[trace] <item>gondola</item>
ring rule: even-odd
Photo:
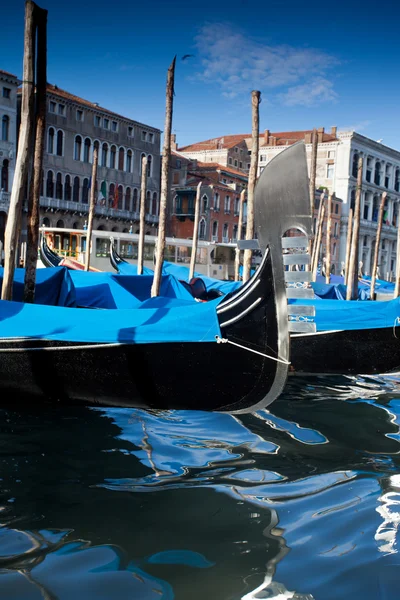
[[[41,262],[43,263],[45,267],[59,267],[64,266],[72,270],[85,270],[85,265],[79,261],[73,258],[69,257],[64,257],[60,256],[52,250],[48,246],[46,239],[44,235],[42,235],[39,248],[39,253]],[[89,271],[94,272],[100,272],[98,268],[89,267]]]
[[[254,276],[236,292],[210,302],[176,301],[163,297],[147,299],[139,309],[95,310],[32,305],[0,301],[0,387],[3,392],[17,393],[24,398],[35,396],[58,402],[161,409],[189,409],[227,411],[236,413],[253,411],[268,405],[279,396],[285,386],[290,358],[286,296],[281,245],[282,226],[275,228],[276,239],[271,239],[270,231],[264,231],[272,215],[267,201],[272,189],[279,200],[283,226],[296,226],[290,219],[295,213],[294,207],[299,198],[308,205],[308,183],[305,147],[301,142],[284,151],[267,166],[258,182],[255,201],[255,214],[258,224],[258,242],[264,257]],[[276,211],[276,226],[279,215]]]

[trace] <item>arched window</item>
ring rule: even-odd
[[[227,241],[228,240],[229,232],[229,227],[227,223],[225,223],[223,227],[223,241]]]
[[[208,207],[208,199],[207,195],[203,195],[202,200],[203,205],[203,209],[202,212],[205,213],[207,211]]]
[[[381,185],[381,163],[377,161],[375,165],[375,170],[374,183],[377,185]]]
[[[86,138],[84,144],[84,148],[83,161],[87,163],[90,161],[91,140],[88,138]]]
[[[40,196],[44,196],[44,170],[42,168],[41,178]]]
[[[74,229],[80,229],[80,223],[78,221],[74,221],[72,227]]]
[[[206,229],[206,222],[204,218],[203,217],[200,221],[199,226],[199,239],[203,240],[205,239]]]
[[[220,197],[218,192],[216,192],[214,196],[214,210],[215,210],[219,211],[220,207]]]
[[[66,201],[70,201],[71,199],[71,180],[70,175],[66,175],[65,177],[64,192],[64,198]]]
[[[233,226],[232,240],[233,242],[237,241],[238,227],[237,223],[236,225],[235,223]]]
[[[107,143],[103,143],[102,150],[101,162],[101,166],[105,167],[107,166],[108,152],[108,147]]]
[[[397,168],[395,172],[395,183],[394,185],[395,191],[399,192],[400,190],[400,169]]]
[[[334,229],[334,236],[337,237],[338,228],[338,224],[339,223],[335,222]]]
[[[111,183],[109,187],[109,191],[108,202],[109,206],[112,207],[114,206],[115,194],[115,184]]]
[[[51,198],[55,197],[54,196],[54,184],[53,175],[52,171],[48,171],[47,175],[46,188],[46,197]]]
[[[146,197],[146,201],[145,212],[146,214],[150,214],[151,206],[150,207],[151,199],[151,195],[150,191],[147,191]]]
[[[118,187],[118,209],[121,210],[123,209],[123,187],[124,186],[120,185]]]
[[[218,221],[214,221],[212,227],[212,231],[213,241],[217,241],[218,235]]]
[[[8,171],[9,163],[8,159],[4,159],[2,164],[1,175],[1,189],[2,189],[6,192],[8,192],[8,182],[9,178]]]
[[[118,169],[122,171],[124,170],[125,154],[124,148],[120,148],[119,150],[118,161]]]
[[[6,115],[4,115],[2,119],[2,140],[5,141],[9,141],[9,126],[10,120],[8,116]]]
[[[63,196],[63,192],[62,177],[61,173],[57,173],[56,180],[56,199],[60,199],[61,200]]]
[[[59,228],[64,228],[65,226],[64,221],[61,219],[57,221],[56,227]]]
[[[111,231],[114,232],[118,232],[118,227],[114,226]]]
[[[379,204],[379,200],[378,196],[374,196],[373,203],[372,220],[373,222],[377,222],[378,220]]]
[[[79,202],[80,181],[79,179],[80,178],[76,176],[74,179],[73,190],[73,201],[77,203]]]
[[[63,131],[59,130],[57,133],[56,152],[57,156],[63,156],[63,140],[64,136]]]
[[[146,155],[143,153],[141,154],[140,165],[140,176],[142,173],[142,163],[143,159]]]
[[[88,178],[84,178],[82,188],[82,203],[88,204],[88,198],[89,182]]]
[[[45,217],[44,217],[42,221],[42,225],[46,227],[51,227],[49,218]]]
[[[240,207],[240,198],[238,197],[236,197],[234,203],[234,213],[235,215],[239,215]]]
[[[132,210],[131,203],[131,188],[129,187],[127,187],[125,197],[125,210],[130,211]]]
[[[110,168],[115,169],[116,165],[116,147],[113,145],[110,150]]]
[[[130,173],[131,171],[132,173],[132,151],[130,150],[127,151],[126,167],[126,171]]]
[[[81,160],[82,139],[81,137],[82,136],[76,136],[75,140],[74,151],[74,159],[78,161]]]
[[[152,196],[152,207],[151,214],[156,215],[157,213],[157,194],[155,191]]]
[[[137,212],[139,211],[138,200],[138,190],[135,188],[134,187],[133,194],[133,203],[132,210],[133,212]]]
[[[150,155],[148,155],[147,172],[147,176],[150,177],[151,177],[152,173],[152,156]]]
[[[358,167],[359,155],[356,151],[353,156],[352,172],[352,176],[356,178],[357,178]]]
[[[54,139],[55,133],[54,128],[50,127],[48,131],[48,138],[47,151],[49,154],[53,154],[54,152]]]
[[[230,212],[230,197],[226,195],[224,205],[224,210],[225,214],[229,214]]]
[[[350,207],[354,212],[355,206],[355,190],[353,190],[351,191],[350,202]]]

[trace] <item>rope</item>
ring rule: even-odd
[[[400,317],[398,316],[397,316],[394,321],[393,328],[393,334],[396,339],[398,339],[396,333],[396,327],[400,326]]]
[[[259,355],[272,360],[283,364],[290,365],[291,363],[283,359],[274,357],[258,351],[244,346],[235,342],[232,341],[225,338],[221,338],[217,335],[215,338],[218,344],[219,343],[224,343],[222,344],[228,343],[240,348]]]

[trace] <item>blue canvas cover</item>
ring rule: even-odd
[[[341,300],[346,300],[347,285],[341,284],[328,284],[318,281],[318,277],[316,282],[312,282],[311,285],[314,291],[315,296],[322,299]],[[366,300],[370,299],[370,288],[360,283],[359,282],[358,291],[358,300]]]
[[[126,275],[137,275],[137,265],[135,264],[125,262],[121,262],[118,266],[119,270],[119,274]],[[143,266],[143,275],[153,275],[153,270]]]
[[[214,290],[218,290],[225,294],[235,291],[242,286],[242,282],[229,281],[225,281],[209,277],[195,271],[193,276],[201,278],[204,282],[208,291],[212,289]],[[165,261],[163,264],[163,273],[173,275],[179,280],[189,281],[189,267],[179,265]]]
[[[317,331],[348,330],[360,330],[378,328],[391,328],[400,326],[400,297],[390,301],[384,302],[369,301],[371,302],[348,301],[338,302],[336,300],[306,299],[292,299],[288,300],[288,310],[290,315],[290,305],[308,305],[315,306],[316,312],[314,320],[316,324]]]
[[[117,309],[138,308],[142,302],[151,297],[151,288],[153,279],[153,275],[120,275],[108,272],[99,273],[95,272],[71,271],[71,276],[75,289],[77,306],[91,308]],[[162,276],[160,292],[160,296],[194,302],[193,296],[172,276]]]
[[[17,337],[84,343],[126,343],[131,344],[185,342],[215,342],[215,335],[221,335],[216,311],[217,301],[208,303],[188,302],[182,306],[183,299],[159,298],[147,300],[147,306],[139,309],[125,309],[104,311],[25,304],[16,302],[0,301],[0,339]]]
[[[69,270],[65,267],[58,267],[49,269],[37,269],[36,276],[35,304],[72,307],[76,305],[76,298],[74,285]],[[24,292],[24,287],[25,269],[21,268],[17,268],[14,273],[13,290],[13,301],[19,302],[23,302]],[[3,282],[4,269],[0,267],[0,286]]]

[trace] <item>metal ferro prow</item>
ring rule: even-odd
[[[282,236],[290,229],[297,228],[305,235],[310,237],[312,233],[312,224],[308,173],[305,146],[304,142],[299,142],[289,147],[276,156],[265,168],[258,180],[255,192],[255,228],[262,253],[269,246],[271,254],[274,277],[275,293],[279,338],[278,343],[279,355],[282,359],[290,360],[290,345],[288,325],[287,299],[282,249]],[[285,369],[284,365],[279,365],[283,378]]]

